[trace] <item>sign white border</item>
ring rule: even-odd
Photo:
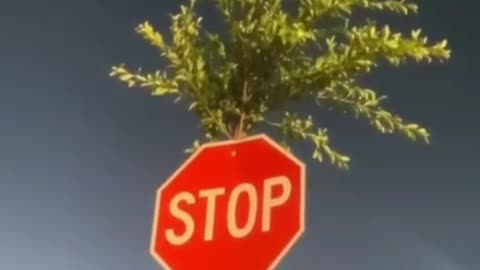
[[[268,143],[299,166],[301,172],[300,179],[301,191],[299,218],[300,227],[298,231],[289,242],[272,263],[266,270],[274,270],[291,249],[298,239],[302,236],[305,231],[306,178],[306,167],[304,163],[265,134],[259,134],[240,139],[208,143],[201,145],[199,149],[186,160],[160,187],[156,193],[156,197],[154,217],[150,245],[150,253],[165,270],[173,270],[161,256],[162,255],[156,253],[155,248],[156,231],[160,206],[160,199],[162,190],[168,186],[170,182],[174,180],[180,172],[194,160],[203,150],[214,147],[229,145],[233,145],[254,140],[261,139]]]

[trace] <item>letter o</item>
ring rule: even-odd
[[[248,183],[244,183],[237,186],[232,192],[230,196],[228,204],[227,221],[228,229],[231,235],[236,238],[242,238],[249,234],[253,229],[255,222],[258,206],[257,194],[254,186]],[[238,199],[242,193],[247,193],[249,200],[249,210],[248,214],[247,221],[243,228],[239,228],[236,218]]]

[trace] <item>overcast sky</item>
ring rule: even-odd
[[[109,66],[126,62],[133,66],[153,67],[159,62],[155,51],[132,31],[138,23],[149,20],[164,31],[169,27],[167,14],[176,11],[177,1],[154,0],[0,0],[0,270],[152,270],[160,268],[148,253],[155,190],[187,156],[182,152],[195,138],[198,132],[196,119],[181,106],[172,104],[171,100],[152,98],[146,92],[130,90],[108,77]],[[371,270],[475,270],[480,269],[480,174],[478,170],[480,148],[478,70],[480,41],[478,35],[479,3],[472,0],[420,1],[420,16],[392,21],[394,27],[405,29],[421,26],[433,41],[448,38],[453,50],[452,60],[442,65],[408,65],[398,69],[383,69],[368,80],[370,86],[389,96],[389,108],[430,128],[433,143],[427,146],[410,142],[399,136],[380,136],[364,122],[355,122],[344,116],[324,115],[318,117],[331,131],[332,143],[352,157],[352,169],[346,172],[312,162],[307,148],[301,148],[295,153],[308,164],[307,231],[278,269]]]

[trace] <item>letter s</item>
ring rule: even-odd
[[[170,203],[170,212],[172,216],[182,221],[185,225],[185,230],[183,234],[179,235],[175,233],[173,229],[167,229],[165,233],[166,238],[169,243],[173,245],[180,245],[184,244],[189,241],[192,236],[194,232],[195,226],[194,222],[190,214],[179,208],[179,203],[184,200],[187,204],[191,204],[195,203],[195,198],[191,193],[187,192],[181,192],[172,199]]]

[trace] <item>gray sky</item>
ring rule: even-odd
[[[151,270],[160,268],[148,253],[155,189],[186,159],[183,149],[191,144],[198,133],[196,119],[170,100],[153,98],[144,92],[130,90],[107,76],[111,65],[125,62],[132,66],[154,67],[158,62],[155,51],[132,31],[138,23],[148,19],[165,32],[169,22],[166,14],[175,11],[178,1],[146,0],[129,1],[123,0],[0,0],[0,269],[31,270]],[[421,26],[433,40],[448,38],[453,50],[453,58],[445,65],[408,65],[398,69],[384,69],[369,80],[369,85],[390,97],[389,107],[406,118],[425,124],[433,134],[431,145],[414,144],[399,136],[380,136],[364,122],[355,122],[344,116],[328,115],[317,117],[330,129],[334,144],[353,157],[352,168],[348,173],[311,162],[309,148],[299,148],[296,154],[308,164],[308,187],[307,232],[278,269],[377,270],[475,270],[480,268],[480,214],[480,190],[478,166],[479,139],[478,78],[479,49],[477,1],[440,1],[420,1],[421,15],[392,23],[401,30]]]

